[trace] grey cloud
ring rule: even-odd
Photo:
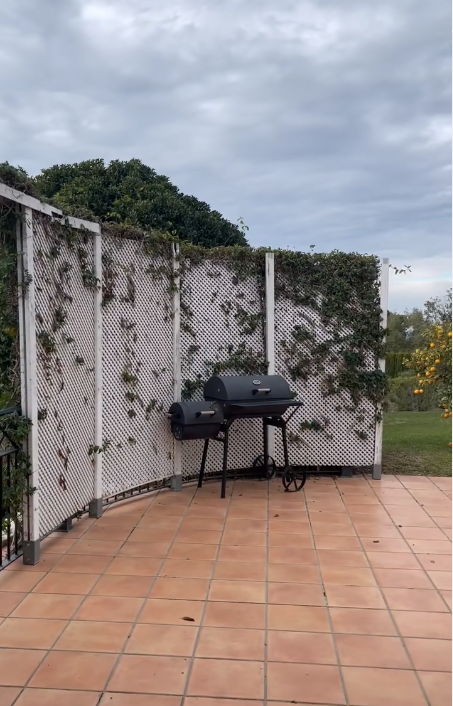
[[[364,4],[361,0],[327,0],[321,4],[307,1],[225,0],[221,3],[178,0],[168,5],[148,0],[21,0],[4,0],[0,6],[0,128],[2,156],[34,173],[51,164],[97,157],[127,159],[136,156],[171,178],[182,190],[195,195],[234,221],[241,215],[249,226],[251,243],[304,249],[314,242],[320,251],[335,248],[389,255],[397,264],[412,263],[417,274],[395,283],[393,306],[400,308],[424,302],[425,292],[439,294],[448,287],[450,247],[450,104],[451,10],[448,4],[406,0]]]

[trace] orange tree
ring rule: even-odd
[[[443,410],[443,418],[452,417],[452,340],[451,321],[445,321],[441,324],[433,325],[426,335],[426,346],[418,349],[412,354],[411,359],[406,362],[407,367],[411,368],[416,373],[418,381],[414,394],[423,394],[424,389],[427,385],[435,387],[440,406]]]

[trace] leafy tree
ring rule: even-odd
[[[39,193],[67,213],[87,218],[94,218],[134,226],[145,230],[153,229],[170,232],[180,238],[205,247],[214,247],[224,245],[248,245],[243,230],[226,220],[219,212],[211,210],[209,205],[192,196],[184,195],[166,176],[160,175],[137,159],[126,161],[113,160],[106,167],[103,159],[95,159],[73,164],[56,165],[44,170],[33,180]]]
[[[436,297],[425,303],[424,313],[427,326],[423,336],[423,344],[414,351],[406,364],[416,375],[417,383],[414,395],[422,395],[431,385],[436,394],[439,404],[444,409],[443,418],[452,417],[452,292],[450,288],[443,299]]]
[[[438,297],[430,299],[425,303],[424,310],[424,315],[426,320],[429,324],[440,325],[452,321],[452,289],[450,288],[443,299]]]
[[[452,399],[452,322],[447,320],[440,324],[432,325],[425,337],[425,345],[414,352],[407,364],[417,375],[418,384],[413,393],[417,395],[423,394],[427,386],[433,386],[438,398],[439,404],[444,410],[443,417],[452,417]]]
[[[410,353],[423,343],[423,337],[428,325],[423,313],[420,309],[415,309],[401,314],[390,312],[388,314],[388,332],[386,342],[386,348],[389,353],[399,353],[401,352]]]

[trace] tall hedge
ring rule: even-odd
[[[402,352],[395,353],[386,353],[386,373],[389,378],[394,378],[399,376],[403,371],[407,369],[404,362],[410,358],[410,354]]]

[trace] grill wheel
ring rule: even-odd
[[[261,471],[263,477],[268,480],[272,479],[275,474],[276,470],[276,464],[274,459],[269,456],[259,455],[253,462],[252,466],[253,468]]]
[[[305,469],[302,467],[296,469],[292,466],[287,466],[284,470],[282,476],[282,484],[286,492],[298,492],[304,487],[307,477]]]

